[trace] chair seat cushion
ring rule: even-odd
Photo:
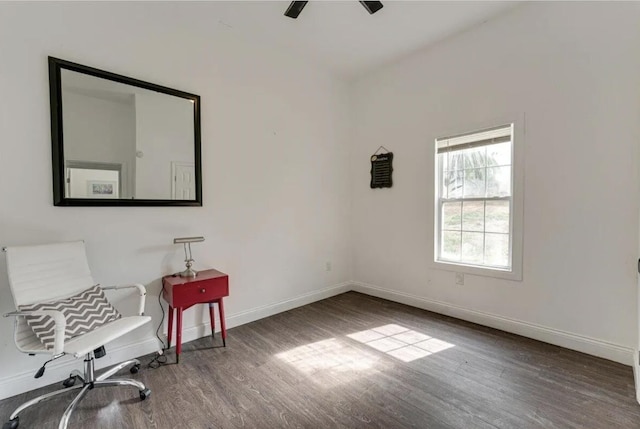
[[[65,342],[70,339],[90,332],[101,326],[120,318],[121,314],[109,303],[101,288],[96,285],[76,295],[57,301],[25,305],[18,307],[22,311],[55,310],[62,312],[66,320],[65,337]],[[55,336],[54,331],[55,321],[49,316],[44,315],[40,316],[26,316],[27,322],[36,335],[47,349],[53,349]]]
[[[87,353],[118,338],[151,321],[151,317],[147,316],[126,316],[104,325],[84,335],[76,337],[65,343],[64,348],[65,353],[73,355],[77,358],[84,356]]]

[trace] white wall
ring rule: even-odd
[[[122,164],[123,187],[122,198],[130,198],[133,193],[133,179],[135,168],[136,113],[132,95],[129,101],[100,98],[66,90],[63,94],[63,118],[64,156],[66,160],[103,163]],[[86,197],[86,182],[77,184],[83,189]]]
[[[636,266],[638,251],[640,100],[640,6],[636,3],[546,3],[528,4],[356,81],[352,94],[354,148],[352,156],[353,202],[354,277],[359,283],[358,289],[535,337],[631,364],[631,350],[637,346]],[[446,130],[472,131],[476,124],[490,123],[495,118],[526,114],[523,282],[466,275],[464,287],[455,284],[454,273],[428,268],[429,247],[433,245],[433,140]],[[394,152],[394,188],[381,190],[369,189],[369,156],[381,145]]]
[[[191,3],[92,3],[36,4],[0,3],[0,128],[3,132],[0,141],[0,245],[6,246],[79,239],[85,239],[94,278],[103,284],[137,281],[148,286],[147,312],[153,316],[153,324],[108,347],[109,354],[97,363],[103,366],[116,359],[146,353],[158,348],[152,336],[161,317],[157,299],[162,275],[183,269],[182,247],[171,244],[174,237],[204,235],[207,241],[192,246],[197,268],[213,267],[230,274],[231,293],[225,304],[230,327],[339,290],[327,288],[350,280],[348,155],[346,87],[323,71],[261,45],[245,41],[228,27],[217,24],[216,15],[199,13],[200,6],[215,12],[215,7]],[[131,208],[53,207],[52,202],[51,153],[47,54],[197,94],[202,96],[203,207]],[[62,379],[70,368],[52,365],[43,378],[35,381],[32,376],[44,358],[23,356],[13,347],[11,319],[0,319],[0,398]],[[204,334],[201,323],[207,320],[206,312],[198,307],[185,313],[186,339]],[[0,314],[13,310],[4,257],[0,259]],[[332,261],[332,272],[325,271],[326,261]]]
[[[136,138],[135,142],[136,150],[142,152],[143,157],[136,157],[136,198],[151,199],[171,199],[172,179],[171,162],[178,162],[193,163],[195,158],[194,147],[194,104],[189,100],[150,91],[138,91],[135,96],[136,120]]]
[[[231,274],[231,295],[226,302],[230,327],[346,288],[330,288],[353,279],[361,290],[460,312],[515,323],[578,339],[625,352],[637,345],[635,272],[638,244],[640,101],[640,69],[637,4],[530,4],[357,81],[351,90],[320,70],[250,41],[217,22],[215,15],[198,13],[199,4],[0,4],[0,172],[0,246],[85,238],[93,274],[103,284],[137,281],[149,286],[148,312],[155,318],[152,325],[114,344],[101,364],[154,350],[153,332],[160,318],[157,303],[161,275],[182,269],[182,248],[170,244],[173,236],[204,235],[207,241],[193,246],[197,268],[214,267]],[[51,55],[202,95],[204,208],[53,208],[46,55]],[[433,194],[429,186],[433,162],[431,143],[441,129],[466,128],[504,115],[526,113],[526,138],[524,279],[521,283],[466,275],[464,286],[455,286],[453,273],[428,269],[425,257],[432,242]],[[54,364],[40,381],[31,377],[43,358],[26,358],[13,348],[10,319],[0,319],[0,398],[62,379],[69,368]],[[396,153],[393,189],[369,190],[369,156],[381,143]],[[202,335],[206,312],[198,308],[186,313],[186,339]],[[0,258],[0,312],[13,310],[4,258]],[[348,126],[352,123],[352,146],[348,145]],[[325,272],[326,261],[332,262],[333,271]],[[132,307],[124,296],[119,305]]]

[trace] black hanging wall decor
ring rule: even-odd
[[[388,188],[392,187],[392,176],[393,168],[392,164],[393,158],[393,153],[388,151],[387,149],[382,146],[371,156],[371,177],[370,188]],[[377,154],[381,149],[385,149],[386,153]]]

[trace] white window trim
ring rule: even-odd
[[[525,126],[525,116],[523,114],[506,116],[472,127],[464,127],[468,129],[446,130],[433,136],[429,142],[432,155],[431,166],[434,170],[430,185],[433,193],[433,204],[431,213],[433,214],[433,246],[430,246],[431,252],[429,256],[429,267],[436,270],[453,271],[459,273],[518,281],[522,281],[522,269],[524,236],[524,176]],[[488,129],[507,124],[513,124],[512,147],[512,201],[511,224],[511,270],[471,265],[457,262],[436,261],[439,229],[438,196],[436,189],[439,183],[438,172],[435,168],[437,150],[435,141],[443,136],[463,134],[467,132],[471,134],[480,130]]]

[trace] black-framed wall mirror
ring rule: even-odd
[[[54,206],[202,206],[201,144],[200,139],[200,96],[59,59],[49,56],[49,70],[51,117]]]

